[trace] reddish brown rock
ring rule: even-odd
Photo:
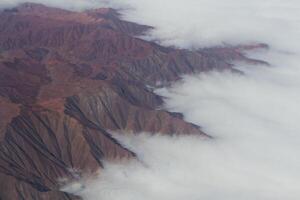
[[[244,56],[243,51],[264,47],[263,45],[256,45],[232,47],[218,47],[193,51],[163,47],[157,44],[133,37],[151,28],[133,23],[120,20],[116,11],[111,9],[98,9],[81,12],[74,12],[28,3],[15,8],[0,12],[0,181],[0,199],[9,200],[25,199],[40,200],[74,200],[79,198],[60,191],[60,178],[67,178],[72,180],[101,169],[103,160],[116,160],[134,158],[135,154],[121,145],[110,135],[109,131],[120,132],[145,132],[165,134],[198,134],[206,136],[197,126],[184,121],[182,115],[157,109],[163,104],[163,98],[153,93],[152,88],[161,87],[179,79],[181,75],[212,70],[232,69],[231,61],[236,60],[259,63]]]

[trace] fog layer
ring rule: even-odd
[[[153,39],[161,41],[164,45],[175,45],[181,47],[193,47],[217,45],[226,43],[233,44],[238,44],[247,42],[258,41],[268,43],[274,46],[282,48],[289,48],[298,46],[291,36],[297,36],[299,32],[299,13],[300,5],[299,1],[295,0],[284,1],[280,0],[267,0],[263,1],[255,0],[250,1],[246,0],[186,0],[188,1],[178,0],[113,0],[106,4],[116,8],[125,8],[123,12],[124,18],[133,21],[143,24],[148,24],[157,28],[148,35],[148,39]]]
[[[182,199],[199,200],[249,200],[280,200],[284,199],[289,200],[300,199],[300,175],[299,171],[300,165],[300,137],[299,132],[300,126],[298,121],[300,117],[299,104],[300,100],[299,87],[299,79],[292,68],[266,68],[262,66],[248,66],[239,63],[240,69],[244,69],[245,75],[226,73],[213,72],[206,74],[184,77],[183,81],[175,84],[172,88],[164,89],[157,92],[166,97],[166,108],[171,111],[182,112],[187,120],[202,126],[203,130],[214,137],[212,140],[205,140],[195,136],[170,137],[166,136],[152,136],[145,134],[138,136],[116,136],[118,140],[138,154],[139,161],[133,161],[129,163],[118,164],[106,163],[105,168],[97,179],[86,183],[87,189],[78,193],[88,200],[136,200],[140,199],[151,200],[178,200]],[[289,59],[292,63],[293,57],[281,57],[277,55],[279,59]]]
[[[264,1],[218,0],[159,1],[122,0],[124,1],[112,1],[115,6],[131,8],[123,11],[124,18],[145,24],[153,25],[157,28],[148,35],[146,39],[155,39],[166,45],[174,45],[179,47],[196,48],[204,46],[258,42],[264,42],[270,45],[270,50],[266,51],[249,52],[249,56],[268,61],[271,66],[251,66],[244,63],[235,63],[236,67],[246,73],[243,75],[226,72],[212,72],[205,74],[185,76],[181,82],[176,83],[171,87],[156,92],[166,97],[165,108],[171,111],[182,112],[187,120],[202,126],[203,130],[214,137],[212,140],[204,140],[195,136],[183,137],[151,136],[144,134],[137,136],[116,136],[122,143],[137,153],[139,160],[121,164],[106,163],[106,170],[102,171],[97,179],[86,183],[87,188],[79,193],[86,200],[140,200],[175,200],[179,199],[202,200],[274,200],[278,199],[295,200],[300,198],[300,134],[300,105],[300,73],[299,60],[300,40],[299,28],[300,16],[298,12],[300,3],[293,1],[268,0]]]

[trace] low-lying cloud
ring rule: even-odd
[[[129,20],[144,24],[152,25],[157,28],[148,35],[148,39],[160,40],[164,45],[173,45],[186,48],[226,44],[238,44],[246,42],[263,42],[278,46],[281,48],[289,46],[293,44],[291,36],[296,36],[295,32],[299,32],[299,10],[300,6],[299,1],[295,0],[284,1],[280,0],[267,0],[263,1],[255,0],[250,1],[246,0],[186,0],[188,1],[178,0],[112,0],[108,5],[118,8],[131,8],[123,11],[124,17]]]
[[[86,182],[86,189],[79,192],[72,191],[80,195],[86,200],[175,200],[179,199],[200,200],[251,200],[298,200],[300,196],[300,156],[300,105],[300,16],[299,12],[300,4],[297,0],[284,1],[280,0],[221,0],[122,0],[100,1],[80,0],[48,1],[36,0],[35,2],[71,9],[80,10],[104,5],[120,9],[125,19],[156,27],[144,38],[158,41],[164,45],[171,45],[183,48],[200,48],[206,46],[260,42],[270,44],[271,50],[263,52],[251,52],[250,56],[268,61],[271,66],[251,66],[244,63],[236,63],[236,67],[245,72],[244,76],[227,72],[213,72],[199,75],[185,76],[182,81],[168,88],[156,92],[166,97],[165,108],[171,111],[182,112],[187,120],[201,126],[206,132],[215,138],[211,140],[204,140],[195,136],[172,137],[142,134],[138,136],[116,136],[118,140],[138,154],[139,160],[121,164],[106,163],[105,168],[97,179]],[[10,6],[24,1],[4,1],[0,1],[0,6]]]
[[[271,48],[267,51],[251,52],[249,56],[268,61],[271,66],[253,66],[238,62],[235,66],[246,73],[244,75],[227,72],[212,72],[205,74],[185,76],[182,81],[157,92],[166,97],[165,109],[184,113],[185,119],[201,126],[206,132],[214,137],[211,141],[191,136],[174,137],[141,135],[137,136],[116,136],[120,141],[138,154],[140,160],[121,164],[106,163],[106,168],[97,179],[87,183],[88,188],[78,193],[86,200],[112,200],[116,199],[131,200],[177,200],[181,199],[200,200],[218,200],[222,199],[239,200],[274,200],[278,199],[295,200],[300,198],[300,158],[300,126],[298,121],[300,117],[300,55],[300,16],[298,12],[300,4],[296,1],[282,1],[278,0],[256,1],[226,0],[221,1],[213,0],[164,1],[116,0],[111,2],[112,6],[132,8],[123,12],[125,19],[157,27],[146,38],[157,40],[166,45],[172,45],[185,48],[198,48],[204,46],[261,42],[269,44]]]
[[[106,163],[105,170],[100,172],[100,177],[86,184],[87,188],[79,193],[85,200],[136,200],[140,199],[151,200],[178,200],[182,199],[199,200],[218,200],[222,199],[231,200],[297,200],[300,196],[300,175],[299,171],[300,165],[300,137],[299,133],[300,125],[298,121],[300,117],[299,104],[300,100],[299,87],[299,79],[292,68],[256,66],[248,66],[244,64],[239,64],[239,69],[244,71],[246,75],[234,74],[227,72],[211,72],[206,74],[190,76],[185,76],[181,82],[175,84],[170,88],[156,91],[166,97],[166,108],[171,111],[182,112],[187,120],[202,126],[203,130],[212,135],[213,139],[209,140],[194,136],[187,136],[171,137],[158,135],[154,136],[143,134],[136,136],[116,136],[119,141],[138,154],[139,160],[120,164]],[[292,61],[294,57],[277,55],[279,59]],[[270,55],[265,55],[266,60]]]
[[[113,199],[134,200],[142,199],[149,200],[175,200],[186,199],[195,200],[204,199],[209,200],[228,199],[232,200],[249,199],[265,200],[298,199],[300,194],[299,191],[299,162],[296,157],[289,154],[296,155],[299,151],[294,152],[292,148],[282,151],[282,146],[286,141],[280,141],[284,136],[280,138],[276,137],[269,143],[265,135],[261,137],[248,137],[249,141],[226,138],[220,138],[209,141],[204,141],[200,138],[190,136],[186,137],[171,138],[160,136],[150,137],[146,135],[134,136],[121,139],[128,146],[137,152],[142,162],[133,162],[119,165],[109,164],[105,165],[106,169],[101,175],[100,178],[87,184],[87,189],[79,193],[84,199],[91,200],[115,200]],[[282,145],[280,148],[275,145]]]

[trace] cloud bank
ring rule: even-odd
[[[151,25],[156,28],[144,38],[158,41],[164,45],[172,45],[184,48],[197,48],[205,46],[262,42],[269,44],[272,50],[266,52],[251,52],[250,56],[268,61],[272,66],[249,66],[243,63],[236,63],[236,67],[245,72],[245,76],[227,72],[215,72],[184,77],[182,82],[157,92],[166,97],[166,109],[183,113],[186,119],[203,127],[204,131],[213,136],[214,140],[203,140],[194,136],[182,137],[149,136],[145,133],[138,136],[116,136],[118,140],[138,154],[140,160],[121,164],[106,163],[106,170],[100,172],[100,176],[93,180],[89,180],[84,183],[87,187],[77,192],[77,188],[81,189],[81,184],[73,184],[72,191],[80,195],[86,200],[177,200],[181,199],[200,200],[228,200],[282,200],[298,200],[300,196],[300,161],[299,157],[300,153],[300,105],[300,26],[299,1],[295,0],[284,1],[280,0],[251,1],[243,0],[131,0],[91,1],[87,0],[41,1],[36,2],[59,7],[78,10],[86,9],[104,5],[122,9],[122,14],[125,19],[144,24]],[[1,6],[10,6],[23,1],[0,1]]]
[[[205,140],[195,137],[179,137],[151,136],[144,134],[137,136],[117,136],[118,140],[138,154],[140,160],[121,164],[106,163],[106,168],[97,179],[86,183],[87,188],[78,193],[86,200],[113,200],[117,199],[130,200],[177,200],[181,199],[200,200],[228,200],[274,200],[278,199],[295,200],[300,198],[300,161],[299,157],[300,153],[300,125],[298,121],[300,117],[300,55],[300,16],[298,12],[300,4],[295,0],[287,1],[273,0],[261,1],[225,0],[221,1],[213,0],[162,1],[154,0],[126,0],[120,1],[116,0],[109,3],[113,6],[131,8],[123,11],[124,18],[133,21],[154,26],[156,29],[148,35],[147,39],[159,40],[163,45],[172,45],[185,48],[196,48],[205,46],[259,42],[268,43],[271,47],[270,51],[252,52],[248,56],[268,61],[272,66],[250,66],[244,63],[236,63],[236,67],[245,72],[245,76],[227,72],[214,72],[184,77],[182,81],[157,92],[166,97],[165,109],[184,113],[186,120],[202,126],[204,131],[213,136],[214,140]]]
[[[226,199],[230,200],[241,199],[275,200],[286,199],[298,199],[300,194],[299,191],[299,163],[296,156],[299,151],[295,152],[290,148],[283,151],[275,145],[281,145],[287,141],[278,141],[284,137],[277,137],[271,140],[272,143],[267,143],[266,136],[257,137],[248,137],[249,141],[229,138],[221,138],[210,141],[201,141],[201,138],[193,137],[185,137],[171,138],[159,136],[149,137],[147,134],[138,136],[119,139],[138,153],[142,162],[134,162],[120,165],[106,164],[106,170],[101,174],[100,178],[87,184],[87,189],[79,193],[84,199],[93,200],[112,200],[116,199],[131,200],[145,199],[146,200],[174,200],[187,199],[194,200],[205,199],[209,200]],[[291,157],[290,153],[295,156]]]
[[[139,23],[152,25],[157,28],[147,36],[150,39],[155,39],[159,40],[166,45],[173,45],[181,47],[193,47],[219,45],[224,43],[237,44],[244,42],[262,41],[276,46],[281,48],[289,46],[279,40],[283,40],[292,41],[291,35],[295,35],[299,30],[298,22],[299,18],[299,1],[295,0],[284,1],[280,0],[267,0],[263,1],[255,0],[251,1],[243,0],[189,0],[185,1],[181,0],[114,0],[109,3],[110,6],[118,8],[132,8],[126,9],[123,13],[125,18]]]
[[[188,136],[172,137],[142,134],[138,136],[122,136],[116,135],[116,138],[129,148],[138,153],[139,160],[120,164],[106,163],[105,170],[100,172],[100,176],[96,179],[86,183],[86,189],[78,193],[86,200],[136,200],[140,199],[151,200],[177,200],[184,199],[197,200],[201,199],[208,200],[283,200],[297,200],[300,196],[300,170],[300,146],[299,124],[300,112],[299,106],[300,98],[299,89],[300,83],[296,71],[290,68],[255,66],[248,66],[244,64],[239,64],[239,69],[244,70],[245,75],[233,74],[229,72],[212,72],[205,74],[184,77],[182,82],[177,83],[170,88],[159,90],[158,93],[166,97],[166,108],[171,111],[182,112],[187,120],[202,126],[205,131],[215,138],[211,140],[204,140],[195,136]],[[293,56],[283,57],[280,53],[276,59],[293,61]],[[269,53],[265,53],[265,58],[269,58]],[[276,52],[272,52],[272,57]]]

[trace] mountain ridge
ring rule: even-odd
[[[153,42],[134,37],[152,28],[121,20],[117,11],[107,8],[76,12],[59,9],[31,3],[26,3],[17,7],[0,12],[0,107],[0,178],[7,181],[0,183],[0,199],[31,199],[46,200],[50,199],[71,200],[80,198],[60,191],[61,183],[57,180],[64,178],[75,180],[86,174],[101,170],[103,160],[118,160],[135,158],[135,154],[121,145],[111,136],[110,131],[122,133],[129,132],[136,134],[143,132],[166,134],[196,134],[209,138],[197,125],[186,122],[181,114],[169,112],[158,108],[163,105],[163,97],[155,94],[152,88],[167,86],[171,82],[179,80],[182,75],[217,70],[233,70],[231,61],[241,61],[255,63],[262,63],[260,61],[247,58],[244,54],[245,50],[268,47],[262,44],[208,48],[194,51],[161,46]]]

